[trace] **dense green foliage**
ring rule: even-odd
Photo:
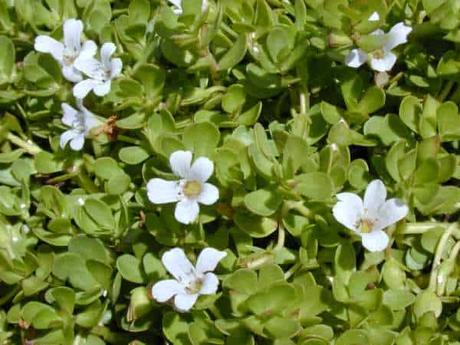
[[[460,100],[460,1],[454,0],[210,0],[203,12],[201,0],[184,0],[182,16],[173,12],[171,4],[162,0],[0,0],[0,344],[56,345],[151,344],[202,345],[206,344],[343,345],[359,344],[384,345],[460,344],[460,230],[458,219],[460,204],[460,117],[457,105]],[[107,96],[87,95],[83,104],[101,120],[101,125],[90,133],[81,152],[59,147],[59,136],[68,128],[61,122],[63,101],[75,106],[71,83],[63,78],[59,64],[50,55],[34,51],[35,36],[50,35],[61,41],[63,21],[74,17],[84,22],[84,36],[98,43],[114,42],[124,67]],[[174,205],[155,205],[147,198],[146,183],[154,177],[174,179],[167,159],[176,150],[192,150],[194,157],[205,156],[214,161],[214,173],[210,180],[220,191],[218,203],[201,207],[199,219],[188,226],[174,219]],[[332,214],[336,193],[347,191],[362,195],[370,180],[382,179],[390,196],[402,199],[409,207],[409,216],[386,230],[391,239],[387,250],[372,253],[363,248],[360,238],[335,220]],[[217,295],[201,296],[190,313],[178,313],[171,305],[155,303],[149,290],[155,282],[171,277],[162,266],[161,255],[172,247],[182,247],[192,260],[207,246],[228,252],[215,271],[221,281]],[[376,73],[366,64],[355,70],[343,62],[354,46],[371,53],[376,47],[375,29],[387,30],[400,21],[413,28],[406,43],[394,49],[398,60],[390,72]],[[368,20],[375,11],[380,19]]]

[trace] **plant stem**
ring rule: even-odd
[[[283,248],[285,243],[285,232],[284,225],[283,227],[281,220],[278,225],[278,236],[277,243],[273,250],[275,251],[279,250]]]
[[[433,261],[432,267],[429,284],[429,289],[435,292],[436,288],[437,280],[438,268],[441,263],[442,256],[444,252],[445,247],[449,238],[456,228],[458,231],[458,224],[453,222],[447,229],[441,237],[438,243]]]
[[[32,155],[35,155],[42,151],[42,149],[31,141],[30,140],[26,141],[25,141],[19,137],[11,133],[8,133],[6,137],[9,141],[23,149],[27,152]]]

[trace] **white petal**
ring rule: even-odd
[[[83,148],[85,137],[83,133],[80,134],[75,137],[75,138],[70,141],[70,145],[71,149],[75,151],[79,151]]]
[[[188,151],[174,151],[176,152],[172,153],[169,159],[171,168],[172,170],[175,175],[186,179],[189,173],[192,159],[192,152]]]
[[[121,59],[120,58],[116,58],[111,60],[111,79],[112,79],[120,75],[121,73],[123,64]]]
[[[358,68],[359,67],[366,62],[368,58],[367,53],[360,49],[352,49],[346,57],[345,60],[345,64],[350,67],[354,68]]]
[[[347,228],[356,232],[358,232],[357,226],[363,214],[363,203],[360,197],[353,193],[341,193],[336,195],[338,201],[333,208],[333,214],[336,220]]]
[[[85,121],[86,133],[88,133],[91,129],[100,125],[100,123],[98,119],[91,113],[87,112],[89,113],[85,113]]]
[[[153,203],[157,204],[161,204],[174,202],[178,201],[179,191],[180,193],[179,185],[178,181],[169,181],[157,178],[155,178],[150,180],[147,184],[147,191],[149,200]]]
[[[379,59],[371,57],[370,64],[372,69],[379,72],[383,72],[390,71],[396,62],[397,58],[396,55],[389,51],[385,51],[384,54],[383,58]]]
[[[65,125],[70,126],[72,126],[74,119],[75,121],[76,116],[78,113],[78,111],[68,104],[66,103],[62,103],[61,106],[63,113],[62,121]]]
[[[74,65],[77,69],[84,73],[91,78],[99,80],[103,80],[104,71],[103,70],[103,65],[97,60],[93,58],[88,58],[80,57],[75,60]]]
[[[401,22],[396,24],[395,24],[388,33],[387,36],[387,40],[385,46],[386,50],[391,50],[397,46],[407,42],[407,37],[410,33],[412,30],[412,28],[408,26],[404,25],[405,24]]]
[[[378,21],[380,20],[380,16],[378,12],[374,11],[370,16],[368,19],[368,21]]]
[[[93,58],[97,52],[97,46],[95,42],[91,40],[87,40],[89,41],[85,41],[81,49],[79,56],[80,57],[78,58],[85,59]]]
[[[198,294],[179,294],[175,296],[174,300],[174,304],[177,310],[181,312],[186,312],[190,310],[193,306],[198,298]]]
[[[174,296],[178,294],[184,294],[185,290],[183,286],[176,280],[171,279],[169,280],[163,280],[156,283],[152,288],[152,295],[155,300],[161,303],[166,302]]]
[[[214,169],[214,165],[212,161],[205,157],[200,157],[195,160],[191,166],[191,167],[188,177],[187,175],[187,179],[194,180],[199,180],[197,181],[205,182],[209,179],[212,174]]]
[[[193,200],[183,200],[179,202],[178,202],[175,209],[175,217],[178,222],[185,224],[189,224],[196,220],[198,216],[199,212],[199,206],[197,201]]]
[[[73,88],[73,96],[79,99],[82,99],[87,96],[87,95],[98,83],[99,82],[92,79],[86,79],[76,84]]]
[[[110,68],[110,59],[113,54],[116,50],[116,48],[115,44],[111,42],[107,42],[106,44],[105,42],[101,48],[100,54],[101,56],[101,60],[102,64],[108,68]]]
[[[364,207],[366,214],[371,218],[369,219],[374,219],[378,217],[378,213],[380,208],[385,202],[387,194],[385,186],[381,180],[374,180],[369,183],[366,189],[364,196]]]
[[[62,68],[62,72],[65,79],[71,82],[76,83],[80,82],[83,79],[81,73],[77,69],[72,66],[74,65],[63,65]]]
[[[69,19],[64,22],[64,41],[66,48],[69,48],[76,52],[80,51],[81,45],[81,35],[83,31],[83,23],[79,20],[73,19]]]
[[[218,200],[219,196],[219,192],[218,188],[213,185],[208,183],[204,183],[202,186],[203,189],[197,199],[198,202],[203,204],[206,205],[211,205],[215,203]]]
[[[93,90],[94,93],[99,96],[103,96],[107,95],[110,91],[111,87],[111,82],[109,79],[108,81],[102,82],[96,84]]]
[[[385,32],[384,31],[380,29],[377,29],[375,30],[369,34],[371,35],[380,36],[384,36],[385,34]]]
[[[60,62],[62,62],[63,58],[64,45],[56,40],[48,36],[41,35],[35,38],[34,49],[40,52],[45,53],[50,53],[53,57],[55,59],[59,61]]]
[[[173,12],[177,15],[181,15],[183,13],[182,6],[182,0],[168,0],[174,7]]]
[[[219,283],[218,279],[216,275],[212,273],[206,273],[204,278],[202,287],[199,293],[201,295],[209,295],[214,294],[217,292]]]
[[[363,233],[362,236],[362,243],[365,248],[372,252],[381,251],[385,249],[388,245],[389,241],[389,239],[388,235],[384,232],[380,230],[375,230],[369,233]]]
[[[79,133],[72,129],[67,131],[66,131],[60,135],[60,146],[63,150],[64,149],[67,143],[71,140],[72,140],[79,135]]]
[[[184,252],[181,248],[173,248],[173,249],[166,251],[163,255],[161,260],[164,266],[167,270],[176,280],[181,281],[188,281],[189,275],[194,273],[195,271],[194,267],[186,256]]]
[[[196,271],[200,273],[211,272],[209,271],[214,271],[219,262],[228,254],[224,251],[216,250],[218,249],[208,247],[202,250],[198,257],[196,264]]]
[[[385,202],[381,207],[378,212],[379,212],[378,220],[374,225],[374,229],[380,230],[385,228],[393,224],[406,217],[409,211],[408,207],[402,200],[393,198],[395,199],[390,199]]]

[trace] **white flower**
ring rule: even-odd
[[[151,179],[147,185],[148,198],[152,203],[159,204],[178,202],[175,209],[175,217],[180,223],[188,224],[194,221],[197,217],[199,213],[199,203],[210,205],[216,202],[219,197],[219,190],[213,185],[206,182],[212,174],[214,169],[213,162],[205,157],[199,157],[192,163],[192,153],[189,151],[177,151],[170,155],[170,165],[173,173],[181,179],[177,181],[169,181],[158,178]]]
[[[345,59],[345,64],[350,67],[357,68],[366,62],[369,62],[372,69],[379,72],[390,71],[396,62],[397,58],[395,54],[391,50],[400,45],[407,42],[407,37],[412,30],[412,28],[400,22],[393,26],[390,31],[386,34],[381,30],[377,30],[371,33],[372,35],[379,36],[381,45],[378,49],[371,53],[367,53],[361,49],[352,49]]]
[[[78,58],[83,59],[91,58],[96,54],[97,48],[96,44],[90,40],[81,45],[81,35],[83,31],[83,23],[79,20],[73,19],[69,19],[64,22],[63,28],[64,36],[64,44],[48,36],[42,35],[36,37],[34,45],[35,50],[45,53],[50,53],[54,59],[58,61],[62,68],[62,73],[66,79],[72,82],[78,82],[83,79],[80,71],[76,69],[74,63]]]
[[[112,43],[108,42],[101,47],[100,54],[101,61],[94,58],[86,59],[82,59],[78,58],[75,62],[75,67],[90,78],[82,81],[75,85],[73,89],[73,93],[76,98],[82,99],[92,90],[97,96],[103,96],[109,93],[111,88],[111,81],[121,74],[122,66],[122,60],[119,58],[110,59],[117,47]]]
[[[174,248],[164,253],[162,260],[163,264],[168,271],[175,279],[163,280],[156,283],[152,288],[152,295],[155,300],[161,303],[168,301],[174,297],[174,304],[176,309],[181,312],[189,311],[195,303],[199,295],[210,295],[216,293],[219,284],[217,276],[212,272],[220,261],[226,256],[226,252],[220,251],[213,248],[207,248],[203,249],[198,257],[195,268],[191,263],[186,256],[183,250],[179,248]]]
[[[72,150],[77,151],[81,150],[84,144],[85,137],[90,131],[90,130],[98,125],[98,121],[94,115],[84,107],[81,100],[77,100],[78,111],[66,103],[62,103],[62,109],[64,114],[61,121],[66,125],[72,128],[63,133],[60,138],[60,145],[63,149],[70,140],[70,146]]]
[[[380,20],[380,16],[378,12],[374,11],[370,16],[368,19],[368,21],[375,22]]]
[[[182,15],[183,11],[182,4],[182,0],[168,0],[173,6],[174,7],[173,10],[174,14],[178,15]],[[208,6],[207,0],[202,0],[202,5],[201,9],[203,13],[207,8]]]
[[[349,229],[355,232],[362,237],[363,246],[370,251],[380,251],[385,249],[389,242],[389,236],[382,230],[402,219],[408,214],[408,208],[400,199],[392,199],[386,200],[386,189],[381,180],[374,180],[368,186],[365,192],[364,201],[356,194],[352,193],[341,193],[337,194],[338,201],[333,209],[333,215],[337,221]]]

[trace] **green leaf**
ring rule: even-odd
[[[203,122],[192,125],[186,128],[183,135],[183,141],[186,148],[192,151],[195,155],[195,157],[203,156],[212,157],[215,149],[219,143],[220,137],[220,133],[218,129],[212,124],[208,122]]]
[[[296,178],[297,185],[295,189],[304,196],[314,201],[322,201],[330,199],[333,195],[335,191],[334,185],[332,180],[327,174],[320,172],[312,172],[306,174],[298,175]]]
[[[149,156],[149,154],[146,150],[141,147],[137,146],[128,146],[130,147],[125,147],[120,150],[119,152],[119,156],[120,160],[130,165],[136,165],[141,163],[146,160]]]
[[[141,262],[137,258],[133,256],[128,254],[124,254],[117,259],[116,265],[118,270],[124,279],[131,282],[140,284],[144,282],[144,275],[141,266]]]
[[[14,69],[15,63],[15,48],[13,43],[8,37],[4,36],[0,36],[0,44],[2,48],[0,52],[0,83],[9,82],[13,82],[12,77]]]
[[[233,45],[219,60],[218,65],[220,70],[226,70],[231,68],[238,64],[242,60],[246,54],[247,46],[246,39],[246,34],[241,34],[236,40]]]
[[[247,194],[244,198],[244,202],[246,207],[252,212],[258,215],[263,216],[269,216],[276,212],[278,208],[282,203],[282,199],[280,195],[275,190],[271,189],[261,189]]]

